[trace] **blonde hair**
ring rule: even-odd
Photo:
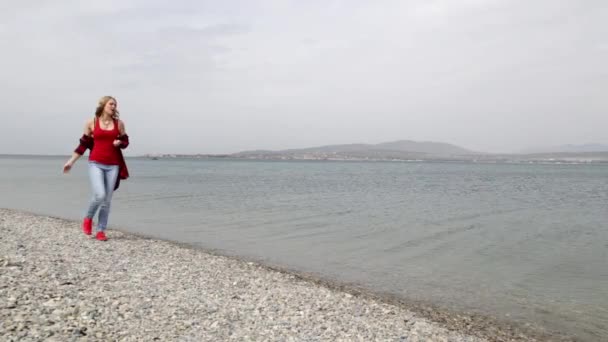
[[[110,96],[103,96],[99,101],[95,112],[95,116],[98,118],[102,115],[106,104],[111,100],[114,100],[117,104],[117,100],[114,97]],[[119,117],[119,111],[116,109],[113,115],[113,119],[118,119]]]

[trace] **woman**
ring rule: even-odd
[[[87,149],[91,150],[89,157],[89,173],[93,196],[90,202],[82,224],[83,231],[87,236],[92,234],[93,217],[99,208],[96,239],[102,241],[107,241],[105,230],[107,226],[113,192],[118,188],[120,179],[126,179],[129,175],[121,150],[129,146],[129,140],[125,128],[124,122],[118,118],[119,114],[116,99],[110,96],[105,96],[100,99],[93,119],[86,121],[83,135],[80,139],[80,144],[75,150],[72,156],[63,167],[64,173],[68,173],[74,164]]]

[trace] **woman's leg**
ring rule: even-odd
[[[104,175],[104,191],[105,195],[101,203],[99,213],[99,220],[97,226],[97,231],[103,231],[107,228],[108,219],[110,211],[111,201],[114,189],[115,184],[118,176],[118,165],[108,165],[103,167]]]
[[[97,211],[99,207],[105,199],[106,195],[106,188],[104,182],[104,172],[101,165],[93,162],[89,162],[89,173],[90,183],[93,194],[91,199],[86,213],[84,218],[92,219]]]

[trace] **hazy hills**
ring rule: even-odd
[[[454,161],[500,163],[500,162],[515,163],[608,163],[608,146],[599,144],[573,145],[543,149],[530,150],[526,153],[512,154],[503,154],[483,153],[469,150],[465,148],[451,144],[439,142],[421,142],[406,140],[395,141],[376,144],[347,144],[272,151],[268,150],[260,150],[244,151],[232,154],[216,155],[181,155],[177,154],[165,155],[145,155],[149,157],[184,157],[207,158],[225,158],[271,160],[359,160],[382,161]]]
[[[458,146],[446,143],[434,142],[420,142],[405,140],[389,142],[377,144],[356,144],[334,145],[297,149],[292,149],[275,151],[261,150],[239,152],[231,155],[238,158],[287,159],[425,159],[431,157],[450,157],[475,155],[477,153]]]
[[[568,144],[570,145],[565,145],[528,149],[521,152],[523,154],[553,153],[583,153],[604,152],[608,152],[608,145],[604,144],[593,144],[588,144],[576,145]]]

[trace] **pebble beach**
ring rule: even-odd
[[[473,320],[469,325],[440,323],[403,306],[321,284],[297,275],[274,270],[257,263],[207,252],[196,248],[112,230],[108,231],[108,242],[97,241],[81,232],[79,222],[0,208],[0,339],[4,341],[455,341],[532,341],[541,340],[516,332],[499,329],[479,329]]]

